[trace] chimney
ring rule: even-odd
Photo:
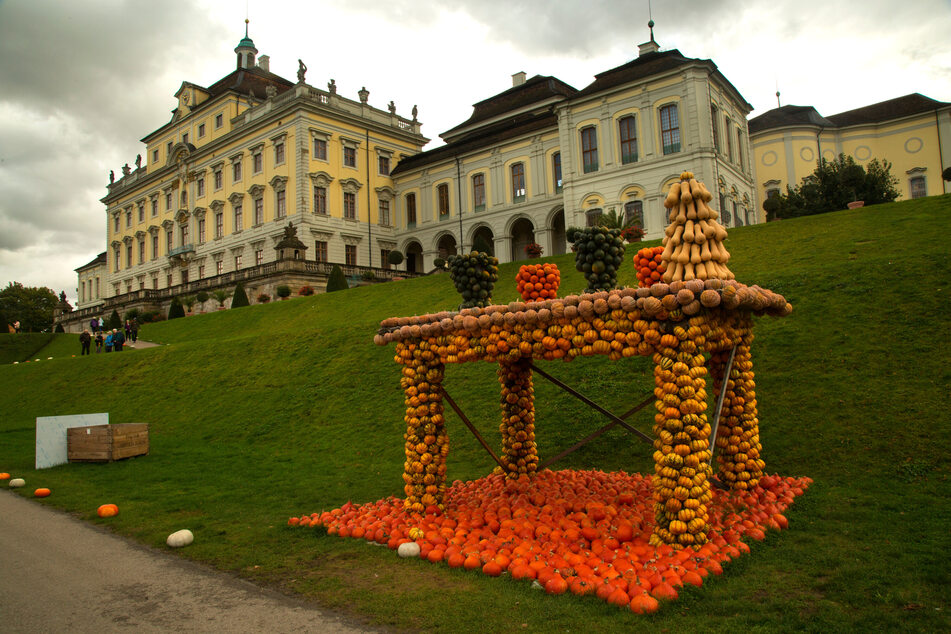
[[[258,67],[267,72],[269,72],[269,55],[260,55],[258,59]]]
[[[512,83],[513,87],[515,87],[524,84],[526,81],[526,74],[523,70],[512,75]]]
[[[643,43],[639,45],[639,56],[643,56],[647,54],[659,52],[661,46],[652,39],[650,41]]]

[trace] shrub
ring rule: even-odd
[[[446,260],[442,258],[437,258],[433,261],[434,265],[437,269],[444,269],[446,265]]]
[[[226,291],[222,289],[217,290],[213,291],[212,295],[218,304],[219,308],[223,307],[225,302],[231,295]]]
[[[375,280],[375,275],[373,271],[365,271],[361,274],[361,278],[365,281],[370,281]]]
[[[116,309],[114,309],[111,314],[105,325],[106,328],[110,329],[117,329],[123,327],[123,323],[120,319],[119,315]]]
[[[168,320],[171,320],[177,318],[185,317],[185,311],[181,301],[178,297],[174,297],[171,302],[170,307],[168,313]]]
[[[949,167],[944,169],[942,173],[942,179],[945,181],[951,181],[951,167]]]
[[[778,195],[779,207],[774,213],[774,217],[789,218],[845,209],[848,203],[855,200],[862,200],[867,205],[893,201],[900,195],[897,189],[898,179],[890,174],[891,164],[886,160],[881,162],[873,158],[864,168],[855,162],[851,156],[840,154],[834,161],[822,159],[812,174],[804,178],[796,188],[787,185],[787,193]]]
[[[339,265],[335,264],[332,269],[327,284],[327,292],[330,292],[349,289],[349,285],[343,272]]]
[[[125,314],[124,318],[126,321],[130,321],[134,319],[138,319],[140,314],[139,309],[131,309]]]
[[[240,281],[236,286],[233,293],[231,308],[236,308],[250,305],[247,295]]]
[[[188,312],[191,312],[193,307],[197,300],[194,295],[187,295],[183,296],[181,300],[183,305],[185,306]]]
[[[538,258],[542,255],[543,251],[543,247],[539,244],[535,242],[532,242],[525,246],[525,251],[527,255],[531,258]]]
[[[258,303],[262,303],[262,304],[270,302],[271,296],[265,293],[262,293],[257,296],[257,299]]]
[[[57,324],[54,330],[55,333],[64,333],[65,331],[61,323],[57,323]]]
[[[156,311],[144,311],[139,314],[137,318],[140,323],[143,324],[152,322],[161,321],[165,319],[164,315],[160,312]]]
[[[287,285],[278,285],[276,289],[276,293],[279,298],[285,299],[291,295],[291,288]]]
[[[202,290],[196,294],[196,298],[199,303],[203,305],[211,297],[206,291]]]
[[[404,257],[402,253],[398,250],[394,250],[389,252],[387,259],[389,264],[394,266],[398,266],[404,261]]]
[[[308,285],[303,285],[299,291],[299,295],[304,296],[309,296],[314,295],[315,291],[312,287]]]

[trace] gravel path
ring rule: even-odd
[[[92,633],[115,632],[315,632],[344,633],[369,631],[297,599],[292,599],[231,576],[138,544],[7,491],[0,491],[0,631],[7,633],[48,632]]]

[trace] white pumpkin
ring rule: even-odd
[[[415,542],[408,542],[401,544],[398,548],[398,555],[405,558],[416,557],[420,556],[420,546]]]
[[[17,488],[25,486],[25,480],[21,478],[15,478],[10,480],[9,487],[13,488]]]
[[[169,547],[178,548],[186,546],[192,543],[194,539],[193,533],[187,529],[183,529],[178,531],[177,531],[168,536],[166,542]]]

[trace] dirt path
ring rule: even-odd
[[[100,633],[105,632],[315,632],[344,633],[369,631],[311,605],[165,553],[142,546],[7,491],[0,492],[0,630],[11,633],[42,632]]]

